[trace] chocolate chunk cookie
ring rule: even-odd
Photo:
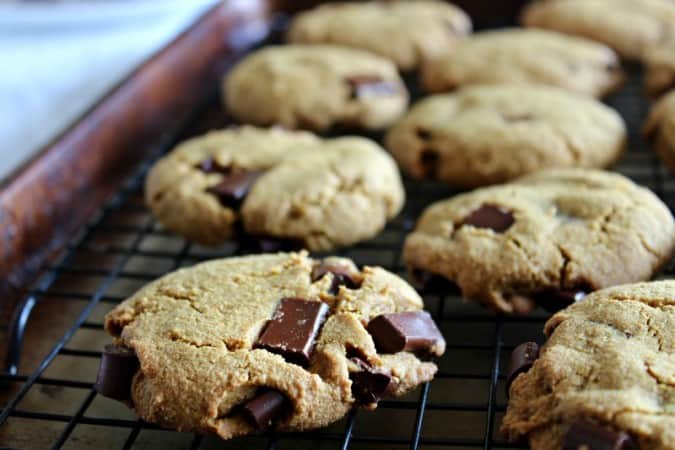
[[[613,91],[621,84],[623,77],[618,57],[612,49],[602,44],[585,39],[549,31],[530,29],[509,29],[477,33],[458,43],[452,52],[431,60],[423,66],[423,83],[427,91],[440,92],[471,84],[543,84],[555,86],[586,96],[601,97]]]
[[[612,109],[594,100],[577,96],[555,88],[542,86],[494,85],[468,87],[451,94],[431,96],[417,103],[386,135],[386,145],[404,171],[416,178],[434,178],[461,187],[472,187],[502,182],[542,168],[557,167],[606,167],[618,159],[625,145],[626,131],[621,117]]]
[[[662,160],[671,170],[675,171],[675,89],[656,103],[652,109],[646,121],[644,129],[645,135],[652,143]]]
[[[178,430],[214,433],[225,439],[272,427],[279,430],[304,430],[324,426],[342,418],[355,404],[374,409],[379,399],[388,395],[400,395],[433,378],[438,366],[426,359],[442,355],[446,345],[438,329],[423,308],[422,300],[404,280],[378,267],[365,267],[361,271],[349,260],[341,258],[311,259],[304,253],[281,253],[215,260],[169,274],[144,287],[106,315],[105,328],[113,337],[117,353],[137,358],[133,364],[123,360],[103,360],[96,387],[99,392],[129,402],[143,420]],[[129,367],[136,368],[129,378]]]
[[[530,369],[516,376],[510,387],[510,401],[500,429],[512,440],[527,439],[532,450],[601,449],[632,450],[672,450],[675,446],[675,280],[617,286],[602,290],[590,295],[583,301],[555,314],[546,324],[544,329],[547,339]]]
[[[187,141],[156,163],[147,177],[145,190],[146,202],[157,219],[170,230],[207,245],[215,245],[233,237],[237,224],[241,223],[245,232],[251,235],[269,237],[293,242],[294,246],[320,250],[347,245],[373,237],[400,211],[404,201],[404,191],[396,165],[389,155],[374,142],[360,137],[344,137],[333,139],[321,139],[310,133],[277,129],[260,129],[246,126],[213,132]]]
[[[603,43],[613,48],[624,58],[634,60],[642,60],[648,50],[663,41],[675,26],[675,2],[668,0],[550,0],[533,2],[523,11],[522,22],[525,26],[544,28],[589,38]]]
[[[288,39],[294,43],[331,43],[364,49],[392,60],[401,70],[413,70],[424,60],[452,49],[459,38],[467,35],[471,30],[471,22],[468,16],[458,8],[446,2],[423,0],[421,1],[378,1],[359,3],[328,3],[296,16],[289,30]]]
[[[675,36],[671,36],[667,41],[655,47],[650,49],[646,52],[645,63],[646,68],[645,77],[646,90],[649,96],[655,98],[675,88]]]
[[[390,61],[365,51],[351,48],[327,45],[292,45],[267,47],[252,53],[236,66],[224,79],[223,88],[226,106],[229,112],[240,121],[260,125],[280,125],[290,128],[304,128],[314,130],[324,130],[336,125],[369,129],[378,129],[388,126],[402,114],[407,106],[408,94],[395,66]]]
[[[465,299],[480,302],[497,311],[525,313],[539,305],[548,310],[556,310],[583,297],[588,292],[617,284],[648,280],[670,259],[675,247],[675,223],[669,210],[653,193],[618,174],[594,170],[559,169],[536,172],[507,184],[480,189],[436,203],[425,210],[412,234],[407,237],[404,248],[405,261],[412,271],[425,271],[442,276],[458,285]]]

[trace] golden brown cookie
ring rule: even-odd
[[[652,143],[664,164],[669,167],[672,171],[675,171],[675,90],[665,96],[654,105],[646,121],[644,128],[645,135]]]

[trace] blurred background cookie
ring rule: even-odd
[[[423,67],[422,78],[425,89],[432,92],[445,91],[471,84],[489,84],[508,83],[525,84],[538,83],[556,86],[580,94],[596,97],[602,97],[619,87],[623,78],[618,56],[611,48],[593,41],[550,31],[529,29],[507,29],[503,30],[477,33],[457,43],[453,51],[429,61]]]
[[[649,139],[664,163],[672,170],[675,171],[675,91],[672,91],[656,103],[652,109],[646,121],[644,129],[646,138]]]

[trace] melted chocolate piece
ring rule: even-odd
[[[229,174],[217,185],[207,188],[207,192],[211,193],[217,196],[222,205],[228,207],[235,209],[239,207],[253,185],[262,174],[262,172],[246,171],[237,171]]]
[[[565,308],[570,305],[581,300],[586,296],[586,292],[593,289],[565,290],[558,290],[550,289],[534,294],[533,297],[539,306],[540,306],[547,311],[553,313]]]
[[[313,281],[319,280],[328,273],[333,273],[333,280],[329,289],[329,293],[335,295],[338,293],[340,286],[344,286],[349,289],[358,289],[361,284],[346,268],[334,265],[328,265],[323,263],[313,268],[311,277]]]
[[[357,357],[350,358],[361,370],[357,372],[351,372],[349,376],[352,382],[351,390],[354,397],[359,404],[369,404],[376,403],[384,397],[393,391],[396,385],[392,377],[387,374],[374,369],[365,361]]]
[[[265,429],[270,427],[277,419],[283,415],[287,405],[286,397],[277,390],[269,389],[265,389],[242,405],[241,409],[244,415],[251,424],[257,429]]]
[[[461,223],[461,225],[471,225],[478,228],[488,228],[500,233],[505,231],[511,227],[515,221],[512,213],[508,210],[500,206],[489,204],[483,204],[481,207],[471,212]]]
[[[426,178],[437,178],[438,167],[440,160],[440,156],[437,151],[430,149],[424,149],[420,154],[420,164]]]
[[[372,75],[355,75],[346,79],[351,88],[351,98],[361,98],[373,96],[386,96],[395,94],[398,90],[397,84],[389,81],[384,80],[378,76]]]
[[[614,431],[586,421],[582,419],[577,419],[571,426],[565,436],[563,444],[563,450],[637,450],[637,446],[629,434],[624,431]]]
[[[287,361],[304,367],[308,365],[318,332],[325,319],[329,309],[327,305],[318,301],[310,301],[298,298],[283,298],[280,302],[273,317],[267,324],[255,346],[280,355]]]
[[[418,290],[430,293],[436,293],[448,295],[461,295],[461,290],[457,284],[440,275],[432,273],[428,271],[420,269],[413,269],[411,273],[414,283],[418,289]]]
[[[112,344],[107,344],[104,348],[94,389],[100,394],[107,397],[122,401],[126,401],[131,399],[131,386],[133,377],[139,368],[139,361],[133,350],[126,347]]]
[[[428,312],[424,311],[410,311],[400,313],[384,314],[376,317],[369,322],[367,329],[371,335],[379,351],[385,353],[395,353],[403,351],[419,352],[423,354],[433,353],[434,349],[438,343],[443,341],[443,337]]]
[[[225,167],[218,164],[212,157],[208,157],[208,158],[200,162],[196,167],[205,173],[220,173],[226,175],[230,174],[232,170],[230,167]]]
[[[508,369],[506,383],[506,389],[507,397],[512,381],[520,374],[528,371],[539,356],[539,345],[534,342],[526,342],[519,345],[512,352]]]

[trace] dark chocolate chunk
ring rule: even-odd
[[[282,251],[290,251],[301,250],[304,246],[304,242],[300,240],[279,238],[268,236],[261,236],[243,235],[240,243],[242,250],[249,252],[257,252],[272,253]]]
[[[298,298],[283,298],[280,302],[273,317],[267,324],[255,346],[280,355],[289,362],[303,366],[307,366],[320,328],[327,314],[329,307],[320,301],[310,301]]]
[[[262,172],[248,171],[240,170],[229,174],[217,185],[207,188],[207,192],[211,193],[217,196],[220,201],[224,206],[232,208],[238,208],[253,185],[262,174]]]
[[[226,175],[231,174],[231,168],[222,166],[217,163],[212,157],[208,157],[208,158],[200,162],[196,167],[205,173],[220,173]]]
[[[361,370],[357,372],[351,372],[349,376],[352,382],[351,390],[354,397],[359,404],[371,404],[377,402],[387,395],[392,392],[395,387],[395,383],[393,379],[390,375],[374,369],[365,361],[357,357],[350,358]]]
[[[511,384],[518,374],[528,371],[539,356],[539,345],[534,342],[526,342],[519,345],[512,352],[508,369],[506,383],[506,391],[508,396],[508,394]]]
[[[277,390],[269,389],[265,389],[242,405],[242,412],[249,422],[257,429],[265,429],[271,426],[285,411],[287,404],[286,397]]]
[[[333,280],[328,292],[334,295],[338,293],[340,286],[344,286],[349,289],[358,289],[361,283],[356,279],[354,275],[345,268],[339,266],[326,264],[323,263],[313,268],[312,273],[312,280],[315,281],[320,279],[328,273],[333,273]]]
[[[637,446],[629,434],[624,431],[614,431],[586,421],[582,419],[577,419],[571,426],[565,436],[563,444],[563,450],[637,450]]]
[[[418,290],[430,293],[434,293],[450,295],[461,295],[461,290],[457,284],[440,275],[421,269],[413,269],[411,273],[413,281]]]
[[[351,98],[360,98],[372,96],[379,96],[392,95],[399,91],[396,83],[384,80],[378,76],[372,75],[357,75],[346,78],[351,88]]]
[[[543,308],[547,311],[553,313],[565,308],[570,305],[583,299],[587,295],[585,294],[593,289],[565,290],[559,290],[551,289],[539,292],[533,295],[533,297],[539,306]]]
[[[133,350],[123,346],[111,344],[107,344],[103,350],[96,382],[93,388],[101,395],[118,400],[125,401],[131,399],[131,386],[133,377],[139,368],[139,361]]]
[[[434,150],[430,149],[424,149],[420,154],[420,165],[423,171],[425,177],[430,178],[437,178],[438,166],[440,162],[440,156],[438,152]]]
[[[505,232],[515,221],[513,215],[510,211],[500,206],[489,204],[484,204],[480,207],[472,212],[462,221],[461,225],[471,225],[480,228],[489,228],[497,232]]]
[[[367,329],[371,335],[379,351],[386,353],[396,353],[402,351],[407,351],[425,353],[434,353],[434,348],[439,342],[443,342],[443,338],[435,323],[427,311],[410,311],[400,313],[384,314],[376,317],[369,322]]]

